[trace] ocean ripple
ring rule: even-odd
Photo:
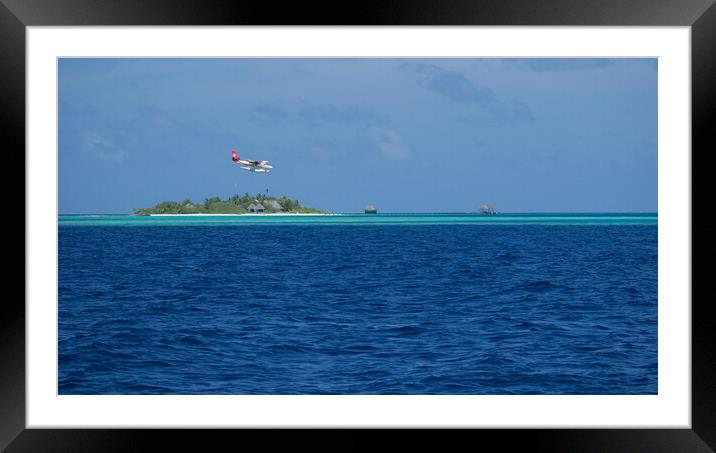
[[[481,225],[477,224],[411,225],[276,225],[232,226],[61,226],[59,230],[59,393],[64,394],[651,394],[657,393],[657,225]]]

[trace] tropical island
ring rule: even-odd
[[[278,197],[272,197],[262,194],[251,196],[247,192],[243,196],[235,195],[224,200],[217,197],[206,198],[203,203],[194,203],[189,198],[179,202],[173,201],[165,201],[157,204],[151,208],[133,208],[134,215],[201,214],[258,214],[262,213],[273,214],[325,214],[329,212],[303,206],[298,200],[290,199],[284,196]]]

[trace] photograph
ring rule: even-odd
[[[57,57],[57,395],[659,395],[659,58],[652,58],[284,57]]]

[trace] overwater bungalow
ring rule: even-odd
[[[364,209],[364,213],[367,214],[376,214],[378,213],[377,209],[374,205],[370,204]]]
[[[479,212],[482,214],[488,215],[492,215],[496,214],[496,210],[495,209],[492,205],[486,204],[482,204],[479,208]]]

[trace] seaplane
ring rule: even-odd
[[[233,149],[231,155],[232,161],[240,165],[242,169],[252,172],[265,173],[269,173],[273,167],[268,163],[270,162],[264,160],[260,161],[254,160],[241,160],[238,155],[235,149]]]

